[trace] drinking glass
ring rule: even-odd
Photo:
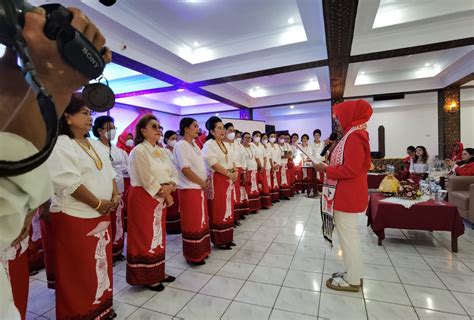
[[[446,204],[444,202],[444,201],[447,195],[447,190],[438,190],[436,194],[436,203],[442,205]]]

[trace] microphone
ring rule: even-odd
[[[105,6],[111,6],[115,4],[116,2],[116,0],[99,0],[99,2]]]
[[[325,146],[320,155],[322,157],[324,157],[329,149],[336,140],[337,138],[337,134],[336,132],[332,132],[329,138],[330,142]]]

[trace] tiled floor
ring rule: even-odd
[[[366,218],[361,215],[359,228],[361,234],[364,265],[364,291],[357,293],[343,293],[330,290],[324,284],[330,273],[343,270],[341,252],[337,240],[332,251],[327,248],[321,236],[320,229],[319,200],[296,197],[289,201],[282,202],[270,209],[248,217],[235,232],[236,249],[229,251],[213,251],[205,266],[189,267],[181,254],[181,236],[168,236],[166,269],[168,273],[177,276],[177,280],[160,293],[128,286],[125,280],[124,262],[117,264],[114,269],[114,307],[120,319],[206,319],[280,320],[339,319],[445,319],[450,320],[474,318],[474,231],[466,225],[465,233],[459,240],[459,253],[450,253],[450,234],[446,232],[428,232],[388,229],[384,246],[379,247],[375,236],[366,225]],[[31,278],[28,319],[54,319],[54,291],[46,289],[44,271]]]

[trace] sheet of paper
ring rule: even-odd
[[[306,157],[314,163],[316,164],[322,162],[320,161],[322,160],[318,159],[308,152],[304,150],[299,144],[295,146],[306,156]]]

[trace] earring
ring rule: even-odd
[[[72,121],[71,120],[67,120],[67,124],[70,125],[72,124]]]

